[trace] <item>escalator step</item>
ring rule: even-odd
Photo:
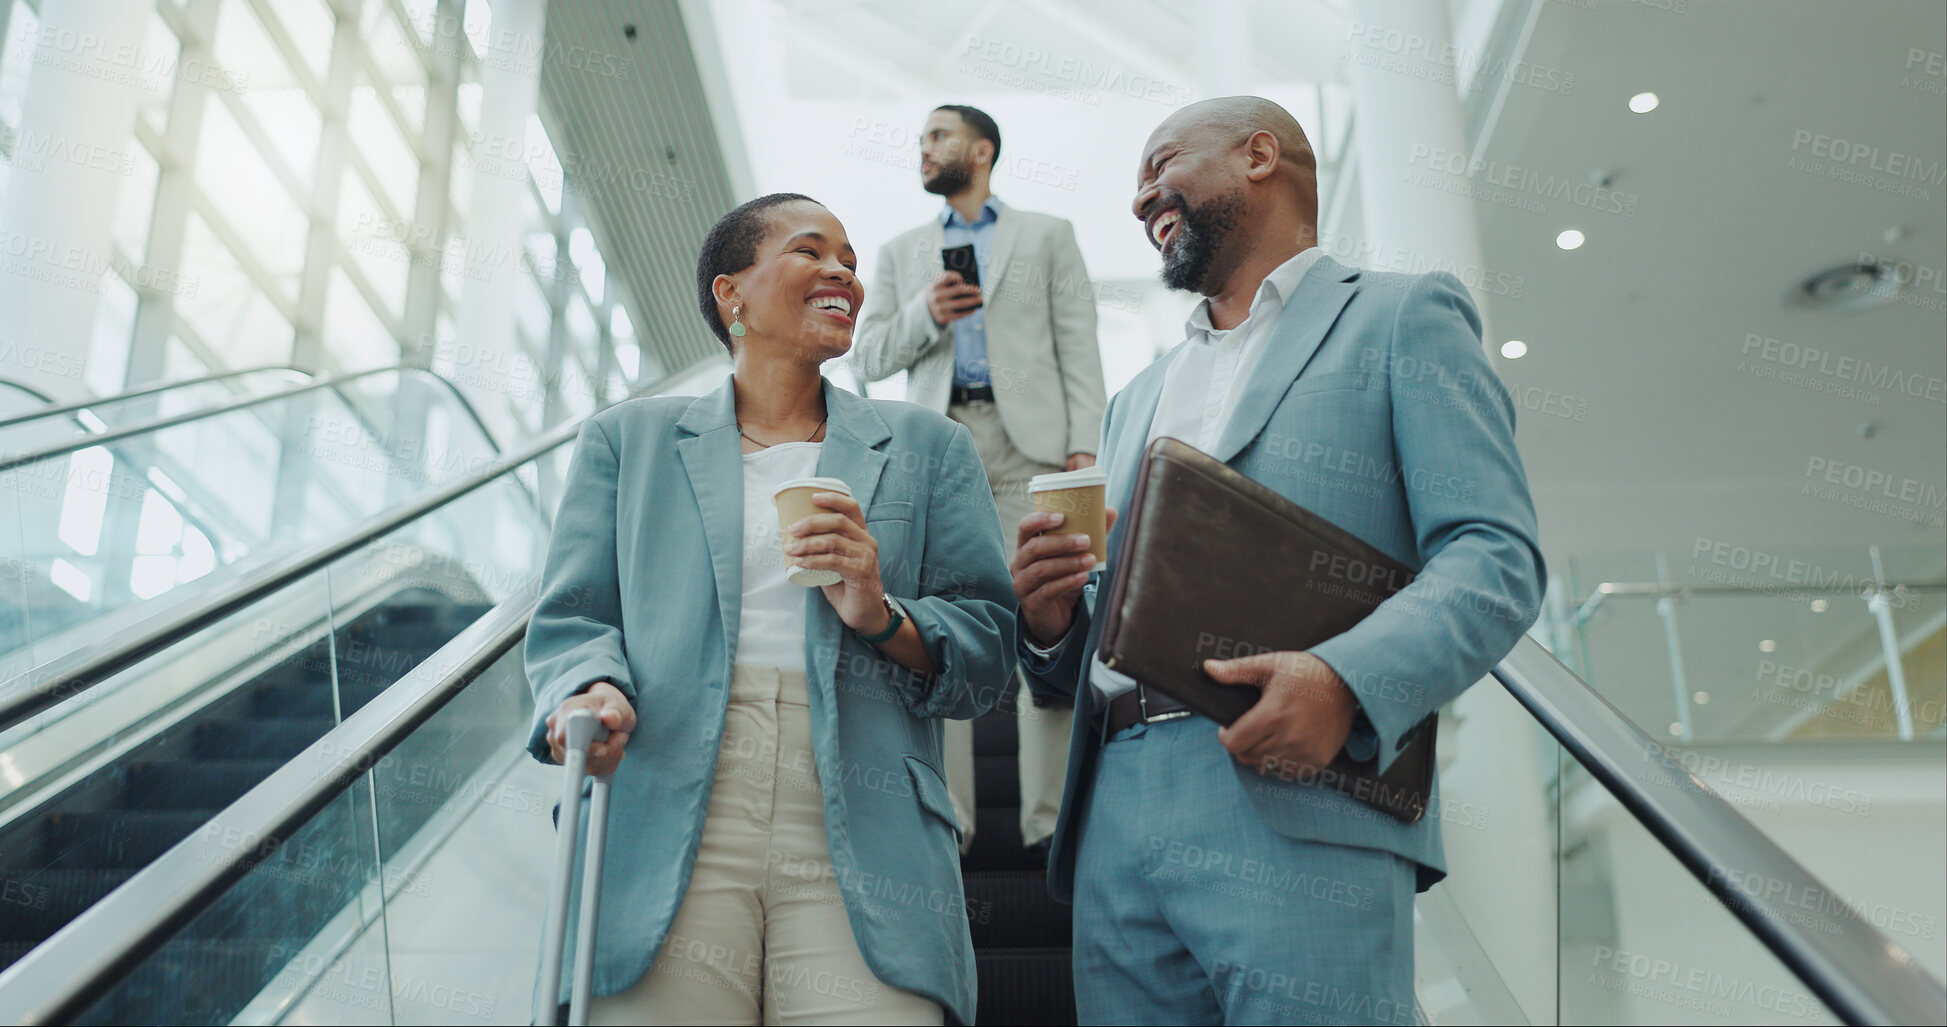
[[[1016,717],[1010,707],[1006,710],[997,708],[975,719],[973,725],[975,756],[1015,756],[1018,752],[1018,739]]]
[[[251,686],[271,689],[328,682],[331,674],[331,663],[327,643],[321,640],[309,644],[257,676]]]
[[[1071,952],[1065,948],[993,950],[976,953],[978,980],[978,1022],[983,1025],[1070,1025],[1076,1023]]]
[[[982,807],[976,809],[976,831],[973,845],[961,862],[963,873],[1008,870],[1029,871],[1042,869],[1043,865],[1022,847],[1018,807]]]
[[[1067,947],[1071,940],[1071,907],[1056,901],[1048,891],[1045,873],[1020,871],[967,872],[963,878],[974,943],[977,949]]]
[[[44,866],[72,869],[140,868],[197,830],[215,814],[216,810],[123,810],[56,813],[44,822],[41,847]]]
[[[334,700],[331,683],[328,674],[315,677],[308,675],[296,676],[286,681],[267,681],[261,678],[253,682],[248,702],[248,713],[253,716],[278,717],[333,716]]]
[[[0,918],[0,943],[39,943],[135,874],[131,868],[75,870],[59,869],[10,873],[6,888],[6,915]]]
[[[288,964],[292,950],[288,944],[266,939],[236,940],[197,940],[174,939],[137,966],[120,984],[75,1019],[76,1024],[161,1023],[227,1023]],[[384,994],[380,992],[373,1007],[382,1011]]]
[[[280,761],[272,759],[211,759],[192,761],[148,761],[129,766],[123,779],[121,804],[128,809],[219,809],[228,805],[283,765]]]
[[[329,731],[335,725],[330,717],[306,717],[302,718],[220,719],[201,722],[195,726],[191,748],[193,756],[200,759],[264,759],[289,760]]]
[[[975,757],[975,799],[978,806],[1006,807],[1019,805],[1019,779],[1016,754],[1000,755],[979,755]]]

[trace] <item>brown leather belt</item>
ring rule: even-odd
[[[1135,723],[1152,723],[1191,716],[1194,711],[1160,692],[1151,693],[1138,683],[1136,687],[1111,699],[1103,718],[1105,722],[1105,738],[1111,737]]]

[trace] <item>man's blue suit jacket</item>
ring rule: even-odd
[[[1479,316],[1460,282],[1449,274],[1408,275],[1359,271],[1322,257],[1301,280],[1212,455],[1416,569],[1418,578],[1357,626],[1313,649],[1355,692],[1364,714],[1349,745],[1376,746],[1383,768],[1404,747],[1414,726],[1489,672],[1537,617],[1545,581],[1535,516],[1514,438],[1514,405],[1482,353]],[[1315,783],[1264,776],[1239,763],[1235,801],[1249,801],[1273,828],[1287,837],[1386,850],[1417,862],[1422,890],[1444,876],[1437,788],[1427,816],[1410,826]],[[1113,589],[1114,562],[1086,591],[1068,642],[1052,662],[1023,658],[1031,689],[1076,698],[1066,793],[1050,853],[1050,887],[1064,901],[1072,895],[1079,812],[1087,809],[1097,753],[1100,707],[1087,679],[1101,624],[1093,605]],[[1116,394],[1106,412],[1100,459],[1109,476],[1109,506],[1126,511],[1168,369],[1181,345]],[[1300,596],[1310,568],[1292,567],[1290,596]],[[1120,543],[1120,524],[1109,541],[1112,554]]]

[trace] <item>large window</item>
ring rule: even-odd
[[[91,338],[74,344],[87,351],[87,387],[108,393],[152,379],[292,362],[326,373],[422,359],[441,371],[468,283],[506,267],[519,272],[511,295],[521,360],[534,368],[534,388],[503,389],[481,402],[491,421],[530,425],[588,408],[597,393],[615,399],[645,372],[621,293],[573,194],[543,117],[526,119],[519,158],[493,154],[497,170],[524,169],[522,240],[505,252],[469,241],[473,175],[485,154],[472,146],[487,100],[477,49],[488,44],[491,9],[479,0],[457,0],[446,18],[437,0],[157,0],[153,15],[129,37],[135,112],[113,196],[112,250]],[[0,55],[0,200],[27,174],[12,158],[24,111],[57,82],[36,80],[43,0],[0,0],[8,12]],[[188,3],[215,5],[214,33],[191,31]],[[436,153],[451,170],[445,182],[425,183],[423,162]],[[451,141],[427,135],[438,124],[453,124]],[[415,287],[432,291],[427,303],[412,300]],[[456,74],[440,71],[457,54]]]

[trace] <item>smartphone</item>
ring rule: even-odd
[[[957,272],[965,283],[978,287],[980,283],[974,246],[970,244],[942,248],[942,262],[944,270]]]

